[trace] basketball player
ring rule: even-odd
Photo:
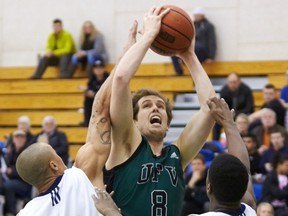
[[[250,173],[250,165],[248,153],[245,145],[240,135],[236,125],[233,119],[233,115],[224,99],[214,98],[208,101],[208,105],[216,122],[223,126],[227,138],[228,148],[228,154],[224,154],[217,157],[213,160],[208,173],[206,186],[207,194],[210,200],[210,212],[202,214],[204,216],[216,215],[223,216],[231,215],[238,216],[257,216],[255,211],[256,205],[255,198]]]
[[[110,107],[110,113],[112,129],[111,135],[112,139],[111,151],[108,160],[105,165],[107,170],[112,173],[108,185],[108,189],[115,191],[113,198],[124,215],[137,215],[142,216],[153,215],[169,215],[174,216],[179,215],[183,198],[184,189],[183,170],[190,161],[199,151],[206,140],[211,129],[214,124],[214,120],[210,114],[206,101],[210,97],[215,96],[215,92],[207,75],[198,60],[194,52],[194,39],[188,51],[178,54],[186,64],[189,69],[195,83],[201,107],[199,112],[191,119],[175,143],[164,148],[163,140],[168,129],[172,117],[170,105],[158,92],[151,90],[142,90],[136,93],[133,98],[133,105],[132,107],[131,96],[129,85],[130,81],[140,65],[143,58],[155,38],[160,30],[161,20],[169,11],[169,8],[160,13],[161,7],[151,9],[144,16],[144,24],[142,36],[125,54],[118,64],[113,78]]]
[[[19,212],[18,216],[24,216],[28,215],[39,216],[57,215],[66,216],[95,216],[100,215],[95,208],[91,196],[95,194],[93,185],[104,189],[102,171],[110,150],[110,122],[109,109],[111,86],[113,76],[113,72],[103,85],[95,97],[93,105],[92,112],[85,145],[79,150],[76,157],[74,166],[69,170],[49,144],[41,143],[35,143],[25,150],[19,157],[16,164],[17,170],[22,179],[37,188],[40,194],[32,200]],[[130,31],[129,39],[124,52],[134,44],[136,39],[137,25],[135,21]]]
[[[256,216],[255,208],[256,204],[250,176],[250,167],[248,154],[244,143],[238,131],[232,115],[226,102],[222,99],[212,98],[207,102],[213,116],[218,123],[223,125],[227,137],[229,154],[224,154],[219,156],[212,162],[207,179],[207,184],[206,188],[210,201],[210,212],[202,214],[200,215],[207,216],[213,215],[217,216],[226,216],[230,215],[237,216]],[[118,208],[112,200],[109,194],[105,191],[96,189],[96,193],[98,196],[93,197],[95,205],[100,212],[105,216],[117,216],[121,214]],[[129,214],[130,215],[140,215],[139,213]],[[141,212],[145,209],[141,208]]]

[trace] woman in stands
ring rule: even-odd
[[[102,34],[97,30],[96,29],[94,25],[91,21],[87,21],[83,23],[82,29],[80,35],[80,43],[79,50],[72,56],[71,63],[69,70],[71,77],[72,77],[77,68],[77,66],[79,62],[84,66],[86,66],[86,72],[90,75],[92,70],[92,66],[95,60],[95,56],[100,56],[107,64],[108,58],[108,54],[107,54],[104,42],[104,38]]]
[[[275,212],[275,216],[288,215],[288,209],[287,205],[288,197],[288,176],[287,178],[288,172],[288,155],[280,154],[281,153],[274,155],[273,162],[273,170],[269,173],[268,173],[264,182],[263,187],[261,202],[266,202],[271,203],[274,208]]]

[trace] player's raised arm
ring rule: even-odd
[[[249,205],[255,209],[256,207],[256,203],[252,184],[252,180],[250,172],[250,162],[248,153],[246,147],[233,119],[233,115],[224,99],[213,98],[207,102],[209,106],[214,118],[217,122],[223,126],[226,135],[228,146],[228,153],[236,157],[243,163],[247,170],[249,175],[249,181],[248,185],[247,190],[241,201]]]
[[[111,90],[112,82],[115,71],[116,65],[109,76],[95,96],[92,108],[92,111],[88,129],[86,139],[86,144],[80,148],[77,154],[75,161],[75,166],[82,169],[86,174],[94,186],[104,188],[103,181],[103,175],[102,171],[105,163],[109,155],[111,143],[111,124],[109,111],[110,107]],[[136,20],[130,30],[128,41],[120,58],[124,55],[124,53],[136,42],[137,24]]]
[[[196,156],[206,140],[214,124],[214,121],[209,112],[209,109],[206,102],[210,98],[215,96],[215,92],[208,76],[204,70],[197,57],[194,51],[195,37],[192,41],[191,45],[187,51],[178,54],[179,57],[184,61],[188,68],[193,79],[197,94],[200,104],[200,111],[194,115],[188,123],[176,142],[176,144],[179,148],[182,156],[182,163],[184,169],[191,159]]]
[[[136,127],[133,120],[133,111],[131,99],[131,94],[129,85],[132,78],[138,69],[146,53],[160,29],[161,19],[168,13],[169,9],[168,9],[160,13],[161,7],[156,8],[151,8],[144,16],[142,37],[128,50],[120,61],[116,69],[112,85],[110,113],[112,126],[112,143],[111,152],[108,160],[106,166],[108,169],[128,159],[140,143],[141,141],[141,135],[139,131]]]

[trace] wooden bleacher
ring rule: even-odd
[[[16,128],[17,119],[22,115],[27,115],[31,118],[33,134],[41,130],[42,118],[47,115],[53,115],[57,119],[57,123],[61,129],[67,134],[70,145],[70,153],[73,159],[80,146],[84,144],[87,130],[87,128],[79,127],[79,123],[83,120],[83,116],[81,109],[83,106],[83,93],[78,86],[86,86],[87,81],[85,72],[81,70],[77,71],[72,79],[57,79],[59,72],[57,68],[48,68],[42,80],[27,80],[33,73],[34,67],[18,67],[13,68],[0,68],[0,136],[1,138],[10,133]],[[177,76],[171,64],[166,63],[164,64],[143,64],[131,82],[131,89],[134,91],[140,88],[148,87],[155,88],[161,91],[172,101],[176,93],[190,93],[194,91],[192,80],[186,68],[183,76]],[[284,73],[287,68],[288,61],[256,61],[252,62],[217,62],[207,65],[203,65],[207,73],[211,77],[225,77],[231,72],[236,72],[242,76],[267,76],[269,81],[279,89],[286,84],[285,74]],[[263,102],[261,90],[253,92],[255,100],[255,106],[259,107]],[[108,70],[111,71],[113,65],[108,65]]]

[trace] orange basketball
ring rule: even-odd
[[[188,49],[194,36],[194,26],[192,21],[189,15],[182,9],[176,6],[170,5],[166,5],[161,9],[171,8],[167,15],[163,18],[159,34],[155,39],[151,46],[152,50],[160,55],[169,56],[175,55],[175,53],[180,51],[184,51]]]

